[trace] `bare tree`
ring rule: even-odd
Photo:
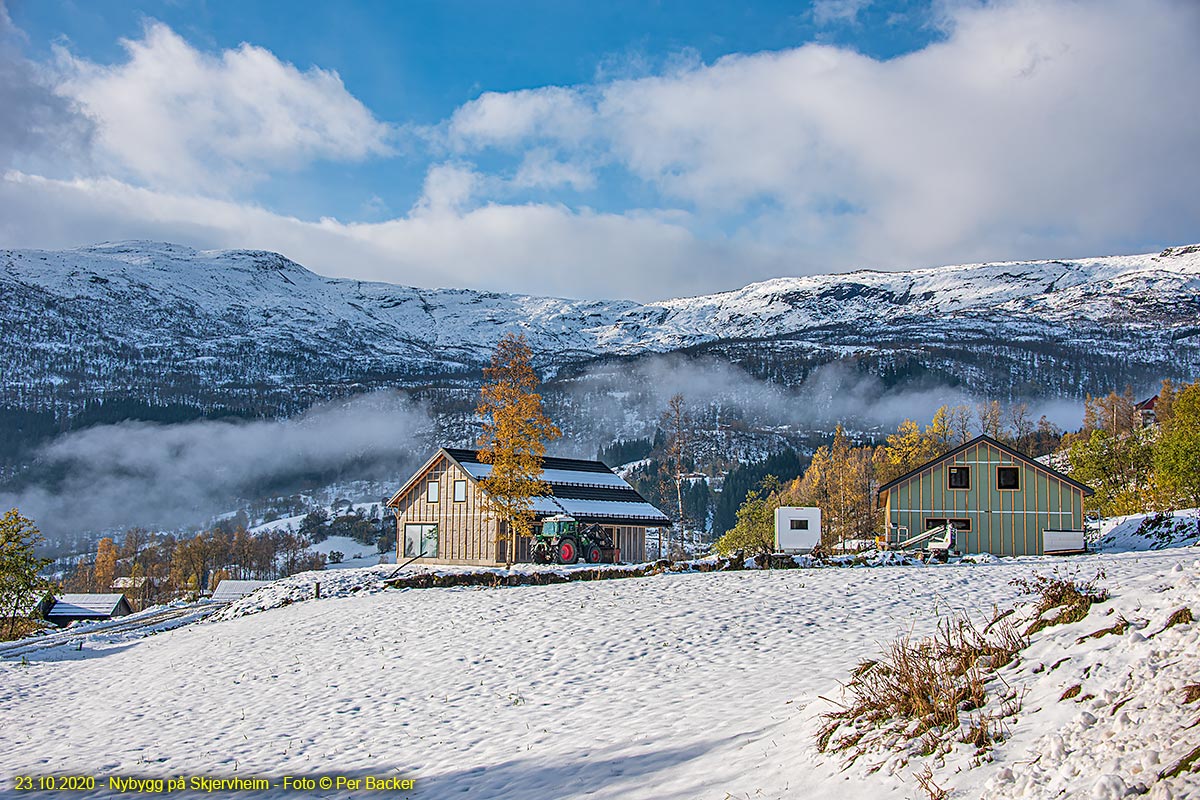
[[[673,485],[676,501],[676,515],[675,524],[679,526],[679,536],[680,548],[683,543],[685,521],[682,486],[690,463],[693,444],[693,421],[687,410],[684,395],[676,393],[669,401],[667,409],[663,414],[660,422],[667,436],[664,452],[664,487],[669,491]],[[660,556],[669,558],[672,550],[672,535],[669,531],[665,548],[660,538]]]

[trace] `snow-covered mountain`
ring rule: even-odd
[[[784,361],[801,351],[808,363],[832,360],[854,352],[902,351],[955,360],[955,353],[1019,348],[1079,373],[1078,361],[1097,357],[1145,367],[1145,374],[1194,374],[1200,364],[1200,245],[1171,248],[1157,254],[1052,261],[989,263],[894,272],[867,271],[771,280],[724,293],[643,304],[627,301],[586,301],[451,289],[426,289],[323,277],[276,253],[256,251],[200,251],[172,244],[133,241],[58,251],[0,250],[0,356],[4,364],[0,394],[8,407],[43,408],[50,397],[69,404],[115,392],[165,401],[211,391],[243,396],[280,389],[352,384],[404,383],[434,375],[474,372],[505,330],[523,330],[544,366],[561,366],[602,357],[624,357],[689,349],[741,362],[750,354]],[[765,370],[787,383],[786,367]]]

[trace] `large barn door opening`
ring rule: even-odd
[[[404,556],[409,558],[421,555],[428,557],[436,557],[438,548],[438,526],[426,524],[405,524]]]

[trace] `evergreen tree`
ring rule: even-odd
[[[479,458],[492,466],[489,475],[481,481],[488,509],[507,525],[506,565],[510,567],[516,554],[518,537],[531,536],[534,517],[531,498],[549,492],[548,485],[540,479],[546,442],[557,438],[562,434],[544,413],[540,396],[536,391],[539,381],[531,365],[532,354],[523,334],[519,336],[508,333],[501,339],[484,374],[488,382],[483,386],[477,412],[483,420],[483,428],[478,439]]]
[[[49,563],[49,559],[37,558],[34,549],[45,541],[31,520],[24,517],[15,508],[0,517],[0,618],[6,621],[5,638],[12,638],[22,633],[21,626],[27,624],[22,618],[22,612],[38,592],[46,591],[50,584],[38,574]]]

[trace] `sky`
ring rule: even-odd
[[[776,276],[1020,259],[1064,258],[1145,252],[1200,240],[1200,3],[1195,0],[826,0],[805,3],[424,1],[312,3],[202,0],[0,0],[0,247],[62,248],[123,239],[161,239],[202,248],[275,249],[321,274],[429,287],[456,287],[586,298],[659,299],[720,291]]]

